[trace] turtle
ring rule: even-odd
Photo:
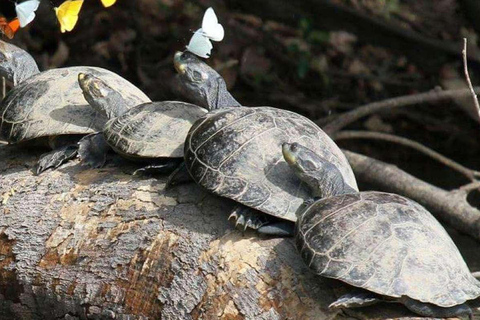
[[[272,107],[247,107],[239,105],[228,92],[220,75],[193,55],[187,52],[175,54],[175,65],[185,88],[191,92],[191,96],[195,96],[199,105],[206,105],[211,111],[193,124],[186,138],[184,157],[186,167],[194,181],[215,194],[235,200],[240,204],[232,213],[229,218],[234,220],[238,228],[250,228],[264,234],[283,236],[292,235],[297,209],[309,195],[306,185],[291,172],[281,153],[281,145],[286,142],[301,142],[323,155],[339,167],[346,181],[352,188],[357,189],[354,174],[345,156],[335,143],[313,122],[300,114]]]
[[[94,74],[113,86],[122,87],[122,94],[128,108],[151,100],[143,92],[127,80],[112,72],[102,68],[85,66],[58,68],[40,72],[33,58],[25,51],[11,44],[0,40],[0,75],[6,78],[13,86],[0,105],[0,138],[11,144],[25,144],[51,147],[53,151],[42,155],[35,170],[39,173],[51,167],[57,167],[67,160],[76,156],[77,150],[76,142],[82,136],[102,129],[107,118],[96,112],[85,100],[78,84],[78,74],[82,72]]]
[[[422,316],[439,317],[451,317],[461,315],[473,315],[466,302],[480,296],[480,282],[473,277],[456,246],[446,231],[430,212],[414,201],[396,194],[374,191],[361,192],[349,186],[338,167],[322,155],[304,145],[297,143],[284,143],[282,147],[282,152],[292,171],[312,189],[311,199],[297,211],[298,218],[295,229],[295,243],[301,257],[314,273],[322,276],[340,280],[358,289],[341,297],[329,306],[333,308],[348,308],[365,306],[384,300],[402,303],[410,310]]]
[[[109,119],[102,131],[103,137],[99,139],[96,134],[89,135],[80,140],[79,154],[81,159],[95,168],[104,165],[106,153],[102,143],[105,143],[118,154],[130,160],[149,163],[142,171],[149,170],[160,172],[168,172],[178,167],[183,158],[184,146],[185,139],[189,129],[195,121],[207,113],[207,110],[196,105],[179,101],[167,101],[143,103],[129,109],[126,101],[120,93],[124,87],[113,88],[100,78],[93,75],[80,73],[78,77],[79,83],[85,98],[98,113],[104,115]]]
[[[227,107],[236,107],[241,105],[230,93],[227,89],[226,83],[222,76],[207,64],[188,51],[183,52],[176,52],[174,56],[174,66],[178,74],[181,86],[179,88],[185,96],[195,104],[204,108],[210,111]]]

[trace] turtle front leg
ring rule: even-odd
[[[77,145],[68,145],[56,149],[50,152],[43,154],[40,158],[37,164],[35,171],[37,175],[50,168],[57,168],[62,164],[73,158],[77,155],[78,149]]]
[[[105,140],[103,133],[93,133],[83,137],[78,143],[78,155],[81,161],[93,168],[98,168],[103,167],[106,161],[107,155],[110,149],[111,149]]]
[[[171,173],[176,170],[179,166],[179,162],[182,160],[176,159],[166,159],[168,160],[164,160],[157,163],[150,164],[138,169],[133,172],[133,175],[142,174],[164,174]]]
[[[261,234],[280,237],[288,237],[293,236],[294,226],[293,222],[281,220],[275,218],[269,215],[243,205],[239,205],[233,210],[228,219],[234,222],[237,229],[244,231],[249,228],[255,230]]]
[[[362,290],[355,290],[339,297],[338,299],[329,305],[329,308],[353,308],[369,306],[377,303],[381,301],[376,294],[368,291]]]
[[[470,307],[466,304],[462,304],[451,307],[440,307],[433,304],[420,302],[407,297],[402,297],[401,301],[409,310],[423,316],[439,318],[448,318],[460,316],[468,316],[470,320],[473,320],[473,313]]]
[[[170,175],[167,181],[166,185],[166,189],[168,189],[174,186],[179,185],[190,182],[194,181],[193,180],[189,173],[184,161],[182,161],[182,162]]]

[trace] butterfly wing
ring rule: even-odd
[[[18,18],[16,18],[9,22],[8,21],[5,17],[0,17],[0,32],[2,33],[10,39],[13,39],[14,36],[20,27],[20,23]]]
[[[60,23],[61,31],[63,33],[67,31],[72,31],[76,24],[78,20],[78,16],[84,1],[85,0],[67,0],[61,4],[58,8],[55,8],[57,18]]]
[[[102,3],[104,7],[109,7],[113,5],[114,3],[115,5],[116,0],[101,0]]]
[[[38,0],[30,0],[17,4],[16,2],[15,9],[20,23],[20,27],[24,27],[34,20],[35,16],[35,12],[38,8],[40,1]]]
[[[212,50],[213,46],[210,41],[206,36],[204,36],[202,29],[200,29],[195,32],[190,40],[189,44],[186,47],[187,50],[200,57],[205,58],[209,58],[211,53],[211,48]]]
[[[204,33],[204,35],[214,41],[219,41],[223,40],[224,36],[224,29],[222,25],[218,23],[218,19],[213,9],[211,7],[206,10],[202,22],[202,29]]]
[[[209,7],[205,12],[202,22],[202,28],[205,32],[205,27],[212,26],[216,26],[214,25],[218,24],[218,19],[212,7]]]
[[[8,24],[8,22],[6,18],[4,17],[0,17],[0,30],[4,35],[10,39],[12,39],[14,35],[14,34]]]
[[[14,19],[8,23],[8,25],[13,32],[14,33],[16,33],[20,27],[20,22],[18,18],[16,18]]]

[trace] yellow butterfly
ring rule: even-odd
[[[114,3],[115,5],[116,0],[101,0],[102,3],[104,7],[109,7],[113,5]]]
[[[78,20],[78,16],[84,1],[85,0],[68,0],[63,2],[60,6],[54,9],[56,13],[58,21],[60,22],[61,32],[63,33],[67,31],[72,31],[76,24]]]

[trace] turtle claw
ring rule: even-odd
[[[93,168],[99,168],[103,167],[106,161],[107,154],[110,148],[106,142],[102,133],[94,133],[86,136],[81,139],[78,143],[78,155],[81,161]]]
[[[229,215],[228,220],[228,221],[232,221],[235,225],[235,228],[237,228],[239,217],[237,213],[236,214],[236,210],[235,210]]]
[[[237,206],[232,212],[229,217],[228,220],[233,222],[235,224],[235,228],[244,232],[249,228],[252,229],[257,230],[267,223],[268,223],[268,219],[266,218],[265,214],[257,212],[256,210],[243,206]]]
[[[237,221],[238,217],[237,212],[236,214],[236,210],[235,210],[229,215],[228,220],[228,221],[233,220],[233,221]]]
[[[244,232],[248,229],[256,230],[258,233],[271,236],[288,237],[293,236],[294,232],[294,223],[290,221],[276,219],[264,213],[242,205],[239,205],[233,210],[228,219],[228,220],[234,222],[235,228]]]
[[[247,227],[247,226],[244,214],[239,216],[238,215],[235,221],[235,228],[238,229],[243,230],[241,231],[246,231]]]
[[[64,163],[73,158],[77,155],[78,149],[77,145],[69,145],[62,147],[41,155],[36,167],[35,172],[37,176],[44,171],[50,168],[57,168]]]

